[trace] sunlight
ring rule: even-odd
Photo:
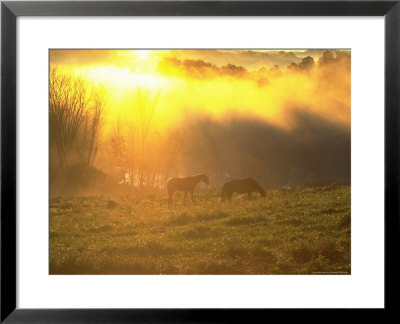
[[[100,83],[110,86],[110,87],[124,89],[128,88],[132,89],[136,87],[143,87],[147,88],[151,90],[156,90],[159,88],[167,86],[168,78],[163,77],[157,74],[152,73],[132,72],[131,70],[112,67],[102,66],[97,67],[92,67],[84,72],[88,78]]]
[[[50,50],[48,105],[49,112],[48,163],[50,204],[49,274],[192,274],[196,275],[211,274],[351,274],[351,52],[347,50],[320,49],[292,50],[201,49],[195,50],[72,49],[66,50]]]
[[[135,53],[138,59],[142,61],[148,60],[150,57],[150,50],[137,50]]]
[[[134,96],[138,88],[144,88],[153,93],[161,91],[160,104],[157,109],[159,116],[159,126],[166,130],[176,126],[189,114],[195,119],[207,116],[220,122],[225,122],[238,117],[262,120],[282,130],[289,131],[296,126],[292,111],[311,114],[332,120],[336,123],[346,127],[350,122],[350,70],[346,68],[347,61],[341,57],[350,57],[343,51],[334,68],[322,65],[307,72],[290,69],[284,66],[278,72],[266,64],[277,57],[281,60],[286,59],[286,51],[276,50],[247,52],[249,51],[174,51],[142,49],[144,50],[122,50],[102,52],[65,52],[77,62],[83,54],[88,56],[96,54],[96,60],[89,64],[73,65],[63,64],[77,75],[104,87],[107,114],[112,120],[105,120],[105,124],[111,125],[124,109],[129,106],[130,97]],[[254,66],[253,60],[266,59],[264,68],[247,69],[241,66],[228,63],[233,62]],[[260,58],[258,53],[265,53]],[[52,55],[53,59],[61,56]],[[219,61],[223,56],[225,61]]]

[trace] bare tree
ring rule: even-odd
[[[171,172],[176,174],[177,160],[182,147],[183,139],[183,135],[178,131],[168,131],[159,129],[160,117],[157,113],[157,109],[160,96],[160,91],[152,92],[148,89],[138,88],[132,96],[132,102],[128,107],[127,115],[117,120],[114,124],[112,136],[110,138],[111,150],[110,149],[112,165],[123,173],[118,173],[118,180],[125,179],[127,173],[130,185],[137,185],[142,191],[144,188],[156,190],[164,186],[167,179]]]
[[[58,157],[58,164],[63,170],[74,163],[83,163],[88,166],[92,166],[97,152],[97,144],[104,104],[104,97],[102,93],[103,89],[95,87],[93,84],[82,78],[56,68],[52,67],[50,71],[49,90],[50,146],[55,149]]]
[[[136,146],[135,148],[137,164],[137,178],[140,189],[143,187],[147,176],[150,172],[151,166],[150,157],[154,151],[154,147],[151,144],[150,138],[154,133],[156,109],[160,96],[160,91],[153,93],[147,89],[141,88],[137,88],[132,108],[133,109],[134,123],[133,128],[135,132],[135,141]]]

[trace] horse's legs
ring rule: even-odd
[[[191,200],[193,204],[194,203],[193,196],[193,191],[190,191],[191,196]]]
[[[251,200],[251,196],[252,192],[248,192],[248,200]]]

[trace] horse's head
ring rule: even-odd
[[[201,175],[201,180],[208,185],[209,185],[209,180],[206,174],[205,173]]]

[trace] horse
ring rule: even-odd
[[[168,193],[168,205],[170,205],[172,201],[172,197],[175,191],[184,191],[184,197],[183,202],[185,202],[188,191],[191,196],[192,204],[194,201],[193,196],[193,192],[197,184],[202,181],[209,186],[209,180],[206,174],[202,173],[191,177],[179,178],[175,177],[168,180],[166,185]]]
[[[262,197],[265,197],[266,192],[258,183],[254,178],[249,177],[245,179],[236,179],[226,182],[222,188],[221,199],[223,202],[226,196],[229,200],[235,192],[239,194],[247,193],[250,200],[252,192],[259,192]]]

